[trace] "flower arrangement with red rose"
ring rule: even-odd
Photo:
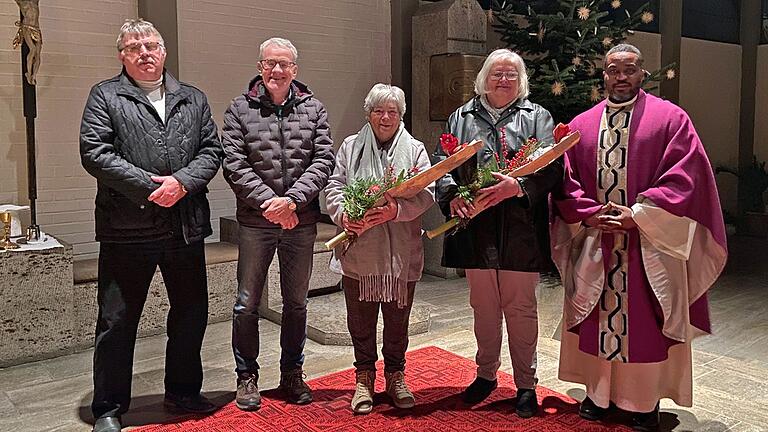
[[[547,153],[551,153],[552,146],[543,146],[541,142],[533,137],[528,138],[510,159],[505,130],[502,127],[500,131],[500,140],[502,144],[502,154],[494,153],[494,158],[491,163],[478,169],[473,180],[469,183],[458,187],[456,195],[471,203],[481,189],[492,186],[498,182],[493,173],[513,176],[530,174],[518,174],[527,170],[531,163]],[[454,217],[438,227],[427,232],[428,238],[433,238],[447,231],[452,230],[449,235],[465,227],[469,223],[469,219]],[[460,147],[456,138],[444,133],[441,137],[441,145],[446,153],[450,154],[450,149]],[[568,126],[561,123],[557,125],[553,132],[555,143],[559,143],[571,133]],[[541,168],[551,162],[558,154],[549,154],[549,158],[542,158],[539,162],[543,162]],[[571,146],[578,142],[578,138],[572,142]],[[566,149],[561,149],[560,155]],[[476,209],[480,212],[485,209]]]

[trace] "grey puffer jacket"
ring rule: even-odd
[[[103,242],[130,243],[144,242],[183,237],[187,243],[200,241],[212,233],[209,204],[206,197],[207,185],[219,169],[223,153],[207,99],[201,91],[189,85],[178,82],[169,72],[164,73],[166,117],[164,122],[141,89],[124,73],[99,83],[92,88],[83,113],[80,134],[81,161],[84,168],[97,179],[95,215],[96,240]],[[149,177],[173,175],[189,192],[171,208],[161,207],[148,200],[148,196],[160,186]]]
[[[507,199],[481,213],[470,221],[468,227],[444,238],[443,266],[455,268],[476,269],[495,269],[515,271],[536,272],[550,270],[548,230],[548,195],[563,179],[563,163],[559,160],[536,173],[518,179],[525,195]],[[488,164],[496,154],[501,155],[500,129],[504,128],[508,149],[508,158],[512,158],[529,137],[535,137],[544,144],[552,144],[553,121],[549,111],[527,100],[519,100],[506,109],[495,124],[480,102],[479,97],[475,97],[450,115],[448,122],[448,131],[462,143],[478,139],[484,141],[484,147],[471,159],[439,180],[436,189],[436,199],[446,217],[450,211],[449,202],[454,198],[459,185],[471,182],[478,167]],[[447,157],[438,145],[436,159],[441,160]]]
[[[237,221],[245,226],[276,228],[280,227],[266,219],[260,206],[267,200],[274,197],[290,197],[297,205],[296,213],[300,224],[316,223],[320,218],[319,193],[326,185],[333,170],[335,161],[327,114],[324,106],[305,85],[295,80],[291,83],[291,95],[283,106],[275,105],[267,93],[260,75],[249,83],[249,92],[234,98],[224,115],[222,137],[225,153],[224,174],[237,198]]]

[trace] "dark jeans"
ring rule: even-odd
[[[408,304],[402,308],[398,308],[397,301],[385,302],[367,302],[359,300],[359,281],[345,276],[342,279],[342,286],[345,294],[347,313],[347,324],[353,342],[355,359],[354,365],[357,371],[367,370],[376,371],[375,364],[377,360],[377,346],[376,342],[378,315],[380,307],[383,315],[383,343],[382,352],[384,359],[385,372],[405,371],[405,355],[408,345],[408,329],[410,312],[412,307],[416,282],[408,282]]]
[[[186,246],[183,240],[175,239],[154,242],[130,244],[101,243],[98,264],[98,313],[93,364],[94,394],[91,407],[94,417],[119,416],[128,410],[130,402],[134,350],[138,326],[151,281],[158,265],[162,274],[170,304],[167,320],[167,337],[165,371],[165,391],[181,395],[198,394],[201,388],[203,375],[200,352],[207,322],[208,310],[207,282],[203,241]]]
[[[257,360],[259,353],[259,317],[258,308],[260,304],[268,270],[276,249],[278,255],[280,275],[280,286],[283,306],[282,313],[280,343],[281,348],[280,371],[285,372],[302,367],[304,359],[303,351],[306,339],[307,297],[313,260],[313,248],[317,232],[316,224],[306,224],[287,230],[276,228],[254,228],[241,225],[239,229],[238,293],[233,313],[233,324],[232,345],[238,374],[257,374],[259,367]]]

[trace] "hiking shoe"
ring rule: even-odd
[[[356,388],[351,403],[351,408],[355,414],[367,414],[371,412],[373,408],[373,404],[374,386],[376,375],[375,371],[364,370],[356,372]]]
[[[493,390],[497,388],[498,384],[498,380],[487,380],[478,376],[474,382],[469,385],[462,394],[462,398],[465,403],[472,405],[479,403],[488,397]]]
[[[404,373],[401,371],[398,371],[389,373],[385,372],[386,386],[386,392],[391,398],[394,404],[397,408],[406,409],[411,408],[415,406],[415,400],[414,396],[407,386],[404,379]]]
[[[536,393],[534,389],[519,389],[517,392],[517,399],[515,409],[515,413],[522,418],[529,418],[535,415],[538,410],[538,403]]]
[[[246,411],[254,411],[259,409],[261,405],[261,398],[257,384],[258,376],[254,374],[246,374],[238,376],[237,382],[236,405],[239,409]]]
[[[310,387],[304,381],[305,376],[302,369],[298,368],[290,371],[282,372],[278,389],[283,391],[287,397],[288,402],[299,405],[310,404],[313,400],[313,399]]]

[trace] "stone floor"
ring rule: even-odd
[[[730,264],[711,294],[711,310],[715,334],[697,340],[694,345],[694,408],[683,408],[662,400],[662,431],[721,431],[752,432],[768,430],[768,415],[763,411],[768,404],[768,322],[766,315],[768,284],[768,267],[760,251],[767,251],[768,242],[747,238],[739,238],[733,243]],[[0,370],[0,431],[89,431],[92,420],[88,408],[91,397],[91,350],[75,354]],[[448,280],[427,277],[417,286],[417,297],[432,307],[432,326],[430,332],[411,338],[411,349],[429,345],[435,345],[470,358],[474,355],[475,345],[472,329],[472,316],[465,279]],[[124,417],[124,423],[130,426],[173,420],[162,410],[164,336],[143,338],[137,344],[135,365],[134,396],[130,413]],[[562,289],[553,280],[546,280],[539,287],[540,336],[539,341],[539,384],[581,399],[584,393],[580,386],[560,381],[556,378],[559,343],[556,338],[562,301]],[[233,399],[234,376],[230,340],[230,323],[209,325],[203,351],[205,374],[204,391],[216,402],[223,404]],[[352,366],[352,347],[323,346],[308,340],[306,348],[306,373],[311,378]],[[278,382],[279,326],[263,320],[261,388],[273,388]],[[511,373],[509,358],[504,355],[502,369]]]

